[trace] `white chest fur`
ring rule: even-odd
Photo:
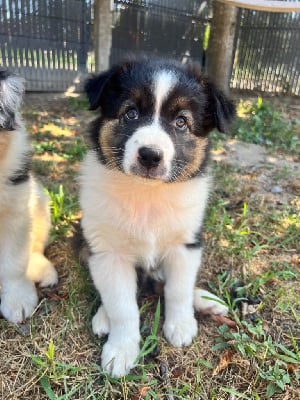
[[[167,183],[145,180],[118,172],[109,170],[99,163],[94,152],[90,152],[83,163],[81,171],[81,195],[80,200],[83,213],[82,223],[85,235],[88,240],[93,252],[115,252],[130,255],[135,259],[141,261],[148,267],[163,257],[165,252],[171,247],[194,242],[195,234],[202,224],[209,186],[209,176],[198,177],[188,181],[179,183]]]

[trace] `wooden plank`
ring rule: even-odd
[[[293,12],[300,12],[300,1],[288,1],[274,0],[276,1],[268,0],[217,0],[228,5],[243,8],[259,11],[280,12],[284,12],[288,13]]]

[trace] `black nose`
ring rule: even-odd
[[[163,157],[162,151],[148,147],[141,147],[138,151],[138,159],[141,165],[148,168],[154,167],[158,166]]]

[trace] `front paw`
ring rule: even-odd
[[[195,288],[194,291],[194,307],[196,311],[206,314],[215,315],[220,315],[224,316],[228,314],[228,307],[220,298],[206,290]]]
[[[31,254],[29,264],[27,270],[27,277],[34,282],[39,282],[41,287],[53,286],[53,285],[57,284],[58,280],[58,275],[56,270],[53,265],[43,254],[35,252]]]
[[[92,320],[92,329],[94,333],[100,337],[107,335],[110,331],[110,326],[108,317],[103,305],[99,307],[97,312],[94,316]]]
[[[1,298],[0,310],[5,319],[11,322],[16,323],[20,323],[25,319],[30,317],[36,306],[38,302],[38,298],[37,294],[36,289],[33,283],[26,279],[20,281],[7,284],[3,287]]]
[[[177,320],[175,319],[169,319],[165,321],[163,328],[166,339],[174,346],[177,347],[187,346],[191,344],[192,340],[197,334],[197,320],[192,316],[189,318],[182,318]]]
[[[123,376],[127,375],[134,366],[139,353],[139,340],[126,340],[120,333],[120,338],[117,343],[108,339],[107,343],[104,345],[101,357],[102,362],[101,363],[103,370],[109,374],[113,377],[119,378]]]

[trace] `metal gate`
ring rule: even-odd
[[[17,72],[26,78],[26,90],[41,91],[64,91],[74,85],[78,85],[81,73],[85,73],[87,66],[87,57],[90,40],[91,14],[91,1],[73,0],[0,0],[0,65],[7,67]]]

